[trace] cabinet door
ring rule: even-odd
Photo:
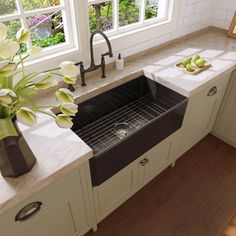
[[[39,236],[46,236],[44,235],[53,236],[78,236],[82,235],[91,229],[93,225],[91,220],[90,207],[87,201],[88,197],[85,190],[83,188],[81,182],[81,171],[76,170],[59,180],[54,182],[41,191],[35,194],[31,197],[20,203],[14,208],[0,217],[0,236],[26,236],[30,235]]]
[[[19,222],[17,227],[11,232],[5,235],[8,236],[24,236],[28,235],[41,236],[49,235],[54,236],[54,235],[59,236],[75,236],[80,235],[80,226],[84,226],[84,219],[80,217],[81,213],[85,213],[85,208],[82,201],[81,196],[81,191],[78,189],[74,191],[69,195],[59,197],[60,200],[55,202],[53,206],[49,208],[44,210],[42,205],[41,211],[36,215],[27,221],[23,222]],[[82,215],[86,217],[86,214]]]
[[[232,145],[236,147],[236,89],[232,89],[228,96],[223,109],[221,113],[221,117],[217,127],[217,133],[219,133],[223,138],[226,141]]]
[[[173,136],[167,138],[163,141],[148,151],[144,159],[140,160],[139,165],[139,176],[141,173],[142,179],[141,185],[144,185],[155,177],[170,165],[171,160],[170,156],[172,143],[172,138]]]
[[[99,186],[98,186],[93,189],[94,195],[95,204],[97,221],[100,221],[121,205],[124,202],[133,194],[136,188],[137,184],[137,166],[136,162],[134,162],[123,169]]]
[[[180,142],[179,157],[188,150],[205,136],[212,131],[215,120],[227,86],[229,80],[229,76],[225,76],[216,81],[215,83],[202,90],[202,91],[192,97],[190,97],[183,124],[180,137]]]

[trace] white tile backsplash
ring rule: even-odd
[[[212,0],[213,4],[213,16],[212,25],[216,26],[221,28],[228,29],[232,20],[234,13],[236,10],[236,0]]]
[[[178,32],[175,33],[179,36],[189,33],[193,32],[193,31],[201,29],[211,25],[211,23],[213,15],[213,5],[212,0],[181,0],[181,7],[179,17]]]
[[[179,21],[177,31],[171,35],[173,39],[175,34],[178,37],[206,27],[211,25],[219,27],[224,29],[228,29],[233,17],[236,10],[236,0],[181,0],[181,5],[179,17]]]

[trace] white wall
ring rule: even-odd
[[[234,13],[236,10],[236,0],[213,0],[214,4],[213,15],[213,19],[212,23],[213,25],[224,29],[228,29],[232,20]]]

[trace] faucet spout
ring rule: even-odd
[[[111,44],[109,40],[105,34],[101,31],[100,30],[96,30],[91,33],[90,42],[90,46],[91,62],[91,67],[94,67],[95,65],[94,55],[93,46],[93,41],[94,37],[96,34],[100,34],[105,40],[108,47],[108,52],[107,52],[101,55],[106,56],[113,57],[112,49]]]

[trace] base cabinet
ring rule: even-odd
[[[170,136],[126,167],[99,186],[95,187],[93,190],[95,203],[97,223],[103,219],[128,199],[148,182],[155,177],[167,167],[169,166],[172,158],[170,157],[171,153],[171,148],[178,131],[176,133]]]
[[[179,145],[178,153],[177,157],[179,157],[187,151],[192,147],[204,137],[212,131],[216,118],[218,112],[221,104],[229,81],[230,75],[224,75],[217,79],[210,85],[195,95],[189,98],[189,101],[186,112],[182,128],[181,129],[178,147]]]
[[[76,170],[46,188],[32,197],[21,203],[16,207],[8,212],[0,218],[0,236],[26,236],[30,235],[39,236],[81,236],[87,232],[93,227],[94,221],[91,211],[92,209],[88,194],[88,189],[84,189],[83,178],[86,176],[82,176],[81,170]]]
[[[176,137],[172,135],[172,136],[166,139],[156,146],[147,152],[144,159],[142,159],[139,163],[139,185],[143,186],[153,179],[154,178],[170,165],[171,159],[170,154],[171,156],[171,149],[173,145],[173,138]]]
[[[129,165],[125,168],[116,174],[99,186],[95,187],[93,190],[95,205],[96,213],[96,217],[98,222],[102,220],[129,198],[132,196],[136,188],[137,188],[138,174],[137,161]]]
[[[226,142],[236,147],[236,70],[232,75],[229,87],[225,97],[219,114],[218,119],[214,128],[214,134]]]

